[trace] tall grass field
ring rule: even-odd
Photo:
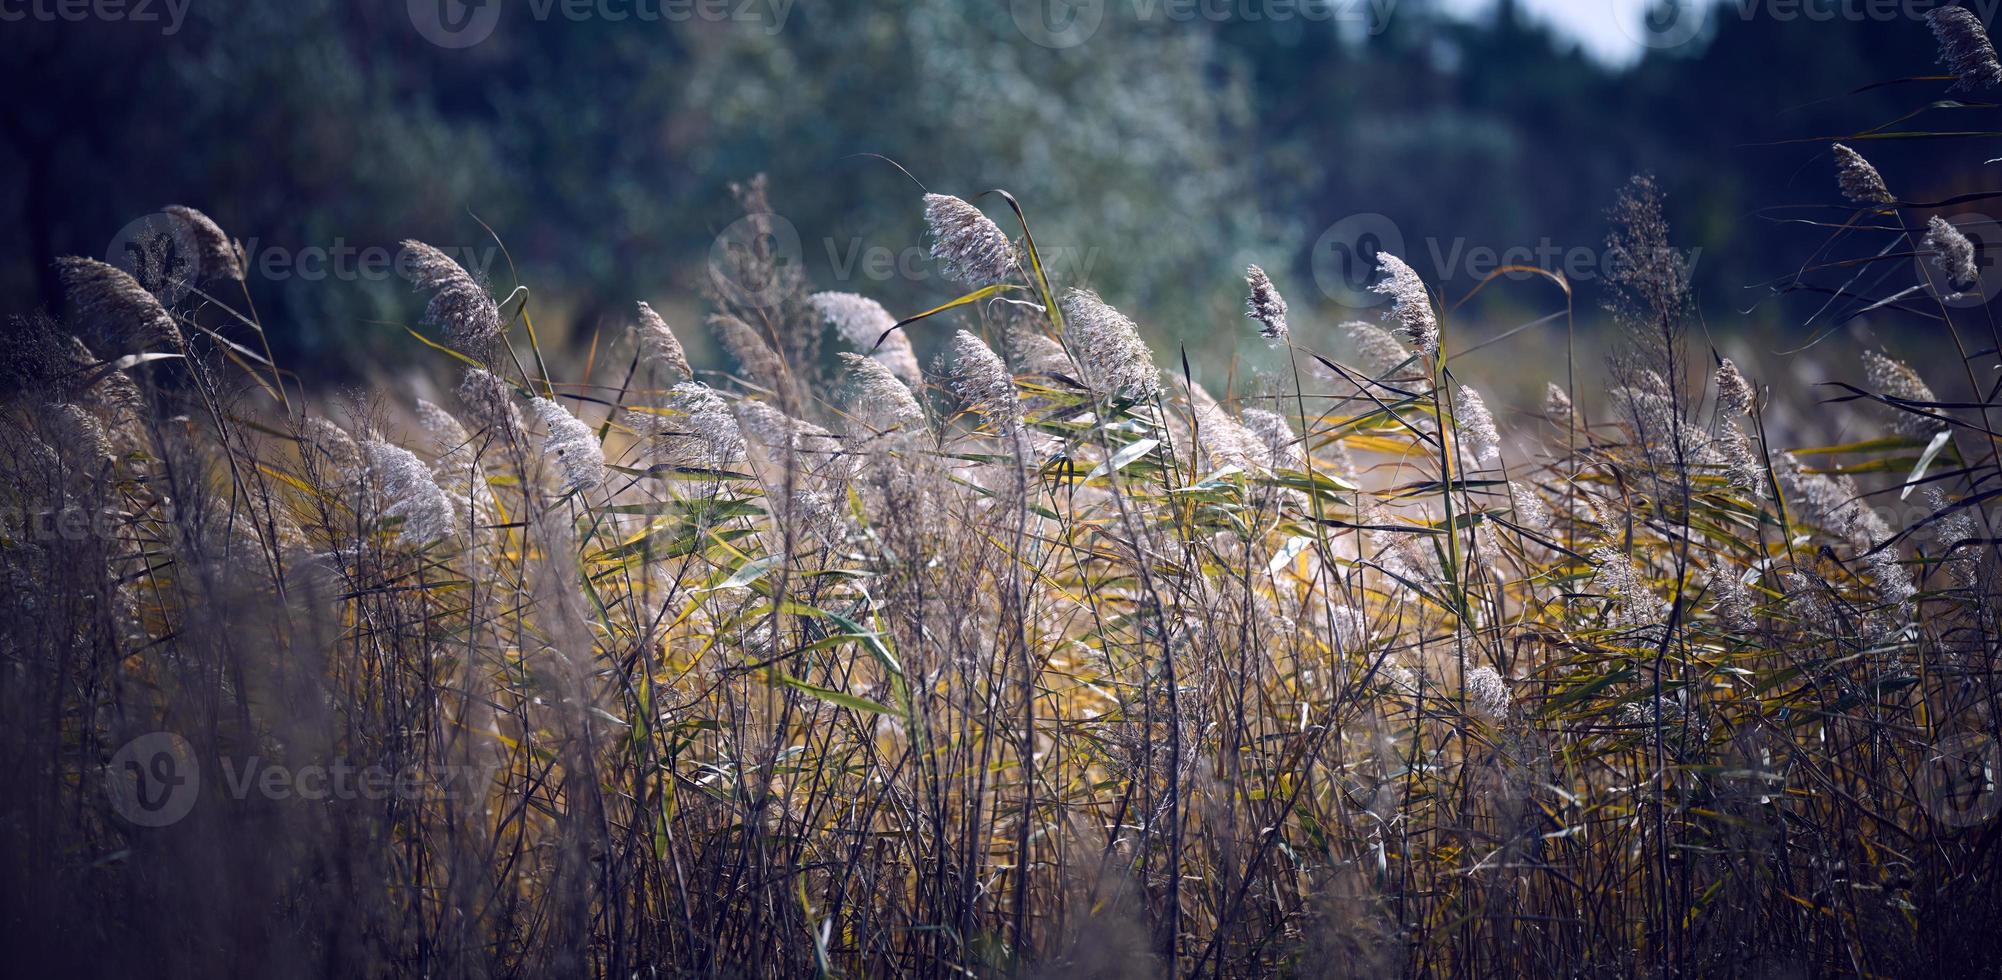
[[[1653,181],[1638,177],[1609,202],[1611,358],[1562,344],[1586,311],[1557,271],[1482,286],[1516,291],[1558,330],[1498,339],[1397,255],[1380,257],[1383,318],[1324,323],[1278,270],[1246,269],[1243,359],[1206,365],[1146,329],[1146,303],[1055,281],[1036,249],[1034,200],[914,192],[938,266],[958,288],[933,310],[889,312],[865,295],[818,290],[750,235],[711,269],[706,320],[672,323],[639,301],[624,332],[561,349],[536,332],[533,269],[498,287],[431,247],[409,242],[407,352],[434,389],[343,391],[273,357],[232,236],[196,209],[170,209],[181,248],[131,269],[67,258],[62,308],[10,321],[0,431],[0,836],[0,930],[19,975],[562,977],[1627,977],[1996,976],[2002,969],[2002,674],[1998,325],[1974,292],[1987,258],[1934,204],[1902,200],[1854,139],[1821,153],[1815,217],[1833,245],[1792,283],[1912,324],[1909,349],[1849,349],[1826,378],[1732,362],[1711,339]],[[1956,84],[2002,79],[1985,34],[1942,16]],[[1799,420],[1841,411],[1875,427],[1837,446],[1795,441]],[[1503,371],[1538,372],[1539,403],[1507,404],[1467,382]],[[736,194],[754,233],[786,190],[748,181]],[[681,341],[701,333],[728,357],[698,370]]]

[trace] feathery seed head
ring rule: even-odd
[[[3,323],[8,342],[0,347],[0,388],[11,392],[48,391],[63,400],[85,391],[84,386],[100,361],[79,338],[64,333],[53,318],[39,315],[10,315]]]
[[[1748,415],[1754,406],[1756,395],[1753,387],[1730,358],[1723,358],[1715,374],[1715,381],[1718,391],[1720,407],[1728,414],[1739,415]]]
[[[419,458],[408,450],[378,439],[370,439],[363,446],[368,474],[383,503],[382,516],[403,519],[398,541],[406,546],[421,547],[449,536],[456,530],[454,503],[433,480],[429,471]]]
[[[1819,528],[1838,540],[1874,545],[1876,539],[1888,535],[1881,518],[1859,501],[1852,481],[1847,478],[1833,479],[1826,475],[1807,471],[1792,453],[1779,453],[1773,460],[1774,476],[1784,496],[1789,513],[1800,523]]]
[[[1970,239],[1955,226],[1937,214],[1928,220],[1928,229],[1923,241],[1923,247],[1933,255],[1933,262],[1947,277],[1949,286],[1954,292],[1945,298],[1954,299],[1979,289],[1979,270],[1976,258],[1976,248]]]
[[[1851,202],[1863,205],[1890,204],[1895,200],[1877,169],[1857,152],[1842,144],[1832,144],[1832,151],[1836,159],[1839,185],[1843,193]]]
[[[524,428],[524,422],[509,386],[498,376],[483,368],[473,367],[466,371],[456,393],[473,419],[504,441],[511,441],[518,437]]]
[[[810,472],[818,476],[841,480],[853,475],[849,467],[854,458],[844,454],[841,440],[819,425],[792,417],[762,401],[740,400],[736,406],[740,431],[761,446],[766,452],[789,467],[797,460]]]
[[[1641,370],[1628,377],[1628,384],[1611,390],[1612,400],[1621,411],[1631,431],[1634,448],[1652,469],[1665,472],[1684,467],[1716,465],[1716,453],[1700,429],[1685,423],[1678,409],[1676,394],[1667,380],[1653,370]]]
[[[1389,508],[1374,504],[1366,504],[1362,522],[1377,528],[1369,532],[1369,539],[1376,550],[1375,561],[1387,573],[1399,579],[1422,582],[1439,580],[1443,572],[1439,558],[1426,535],[1396,529],[1405,523]]]
[[[1935,514],[1945,514],[1932,523],[1933,537],[1938,544],[1937,551],[1942,553],[1970,543],[1979,532],[1979,526],[1971,509],[1965,508],[1946,513],[1954,504],[1938,487],[1928,487],[1924,492],[1925,505]]]
[[[1889,547],[1861,555],[1860,562],[1871,573],[1875,590],[1882,601],[1891,606],[1900,606],[1911,601],[1918,591],[1909,571],[1903,563],[1895,549]]]
[[[1353,351],[1357,367],[1374,380],[1386,378],[1411,359],[1411,351],[1388,331],[1364,321],[1349,321],[1339,327],[1348,347]],[[1413,370],[1408,368],[1402,373],[1411,374]]]
[[[1905,402],[1931,403],[1937,401],[1936,395],[1909,365],[1878,352],[1865,350],[1862,357],[1867,382],[1876,393]],[[1893,429],[1906,436],[1926,438],[1945,427],[1944,421],[1885,404],[1884,410]]]
[[[440,249],[414,240],[406,240],[401,244],[408,258],[403,264],[403,273],[417,289],[432,293],[423,322],[442,330],[453,347],[482,362],[491,363],[502,340],[501,318],[497,305],[484,286],[458,262]]]
[[[816,535],[829,545],[838,545],[847,538],[848,523],[831,494],[812,489],[799,489],[792,493],[787,517],[791,520],[801,536],[808,534]]]
[[[1476,389],[1462,384],[1458,390],[1456,417],[1465,448],[1475,462],[1483,467],[1498,465],[1501,460],[1501,440],[1495,420]]]
[[[1521,483],[1511,480],[1508,485],[1518,522],[1523,526],[1538,534],[1547,534],[1553,526],[1553,518],[1548,508],[1539,497]]]
[[[1756,623],[1757,604],[1749,589],[1736,571],[1729,568],[1721,568],[1711,572],[1707,580],[1712,602],[1717,614],[1728,627],[1742,632],[1752,629]]]
[[[765,402],[746,399],[737,404],[737,408],[740,431],[751,440],[768,449],[783,451],[792,445],[796,427],[809,424],[794,419]]]
[[[1378,266],[1387,274],[1385,279],[1371,287],[1372,291],[1392,298],[1393,305],[1386,318],[1395,319],[1405,337],[1427,356],[1436,356],[1439,351],[1440,338],[1438,325],[1425,284],[1416,272],[1402,259],[1387,253],[1380,253]]]
[[[210,217],[195,208],[175,204],[164,209],[165,213],[177,220],[188,233],[195,246],[200,274],[206,279],[217,280],[243,281],[244,271],[240,249]]]
[[[793,445],[798,434],[803,429],[818,429],[810,423],[794,419],[765,402],[746,399],[737,404],[740,431],[767,449],[782,451]]]
[[[1265,409],[1247,408],[1240,413],[1241,423],[1263,443],[1265,449],[1264,460],[1269,469],[1299,470],[1304,462],[1304,451],[1286,419],[1280,414]]]
[[[1640,570],[1630,558],[1620,552],[1603,548],[1591,552],[1590,559],[1599,566],[1595,578],[1595,588],[1613,601],[1612,623],[1621,628],[1634,628],[1653,625],[1661,620],[1666,604],[1652,592]]]
[[[754,328],[737,317],[725,314],[711,315],[707,322],[721,345],[738,363],[749,381],[774,392],[784,391],[788,373],[782,359],[764,340]]]
[[[436,453],[450,453],[469,440],[468,434],[461,423],[449,413],[433,402],[419,398],[416,405],[416,412],[420,424],[430,438]]]
[[[1939,62],[1951,68],[1957,78],[1954,89],[1970,90],[1994,87],[2002,82],[2002,63],[1998,63],[1997,53],[1986,30],[1974,12],[1959,6],[1933,8],[1926,16],[1940,48]]]
[[[1782,576],[1787,607],[1800,621],[1810,624],[1833,624],[1837,619],[1836,610],[1827,598],[1828,587],[1826,583],[1799,572],[1789,571]]]
[[[1006,346],[1019,373],[1033,375],[1068,375],[1074,370],[1070,358],[1061,344],[1037,330],[1019,326],[1011,329],[1006,336]]]
[[[57,448],[70,458],[81,460],[93,468],[111,461],[115,455],[105,427],[99,419],[78,405],[70,403],[59,403],[48,406],[48,422]]]
[[[1465,691],[1468,711],[1475,717],[1492,725],[1498,725],[1508,720],[1513,708],[1513,700],[1505,680],[1492,667],[1480,666],[1468,671],[1465,677]]]
[[[955,369],[949,388],[959,401],[987,418],[1005,434],[1019,427],[1022,419],[1013,378],[1002,359],[978,337],[962,329],[956,333],[951,346],[951,359]]]
[[[1671,335],[1690,314],[1694,302],[1690,289],[1691,257],[1672,246],[1661,191],[1651,175],[1637,175],[1622,189],[1608,215],[1612,225],[1606,240],[1607,258],[1605,277],[1608,288],[1607,310],[1642,342],[1641,357],[1656,363],[1665,363],[1669,356],[1660,339],[1665,328]]]
[[[627,426],[650,437],[652,458],[659,464],[700,469],[729,469],[744,459],[746,446],[736,415],[727,401],[707,386],[697,382],[683,382],[675,386],[669,394],[666,406],[671,414],[636,411],[627,411],[622,420]]]
[[[855,293],[824,291],[809,295],[808,303],[849,345],[867,351],[874,349],[878,340],[894,326],[896,320],[877,301]]]
[[[1247,317],[1260,324],[1260,335],[1275,343],[1286,341],[1290,334],[1287,320],[1288,306],[1262,267],[1255,265],[1247,267],[1246,280],[1249,291],[1247,302]]]
[[[1766,492],[1765,473],[1756,447],[1749,436],[1736,420],[1729,420],[1721,428],[1716,447],[1722,460],[1730,485],[1756,499],[1764,499]]]
[[[676,382],[693,380],[694,374],[681,343],[661,316],[652,309],[647,302],[637,302],[638,319],[633,328],[644,364]]]
[[[1214,467],[1233,466],[1248,470],[1258,466],[1270,455],[1265,441],[1233,417],[1199,385],[1190,385],[1190,402],[1199,446]]]
[[[1954,582],[1962,588],[1971,588],[1978,582],[1980,566],[1979,552],[1971,544],[1980,534],[1980,527],[1968,508],[1947,513],[1952,504],[1937,487],[1929,487],[1925,492],[1926,505],[1933,514],[1944,514],[1931,524],[1935,545],[1928,550],[1936,556],[1945,556],[1945,567]]]
[[[78,257],[65,257],[58,260],[58,270],[74,316],[104,338],[130,341],[142,345],[160,345],[171,351],[183,349],[183,338],[174,320],[157,298],[125,271],[98,260]]]
[[[1678,728],[1684,724],[1687,712],[1679,701],[1667,696],[1650,697],[1644,702],[1629,702],[1621,705],[1619,709],[1620,724],[1627,727],[1640,728],[1652,728],[1658,725],[1661,729]]]
[[[560,488],[563,493],[580,492],[600,485],[606,477],[605,461],[602,448],[591,428],[558,403],[538,396],[530,404],[546,432],[541,442],[544,455],[554,457],[560,477]]]
[[[305,420],[301,429],[302,452],[310,455],[318,465],[330,465],[334,471],[331,475],[347,478],[357,473],[362,463],[361,452],[354,439],[338,425],[324,417],[314,416]]]
[[[1139,401],[1148,401],[1160,393],[1161,385],[1151,352],[1133,321],[1101,300],[1096,293],[1086,289],[1072,288],[1064,296],[1065,341],[1076,358],[1084,376],[1081,380],[1099,398],[1108,399],[1121,394]]]
[[[849,352],[842,352],[839,356],[851,373],[853,381],[851,408],[857,419],[870,428],[879,431],[887,431],[908,424],[921,424],[924,417],[922,408],[909,388],[882,364],[869,358]]]
[[[1016,249],[1006,234],[978,208],[955,196],[927,193],[924,198],[925,217],[933,242],[930,254],[942,263],[942,274],[974,289],[1006,281],[1013,275],[1017,260]]]
[[[854,293],[840,292],[820,292],[810,296],[807,301],[849,345],[867,352],[913,389],[923,385],[922,372],[909,337],[903,331],[893,331],[896,320],[875,300]]]
[[[653,423],[655,460],[665,464],[710,469],[729,469],[744,460],[745,444],[736,416],[727,402],[708,386],[693,382],[684,382],[675,386],[669,396],[668,407],[679,414],[679,418],[642,414]]]
[[[431,468],[434,480],[450,499],[457,517],[464,518],[467,527],[475,528],[495,522],[497,506],[476,446],[465,428],[456,418],[439,406],[420,398],[417,403],[417,416],[437,456]]]
[[[1344,604],[1331,607],[1328,612],[1329,626],[1328,633],[1337,651],[1345,654],[1357,652],[1363,647],[1368,633],[1367,617],[1362,610],[1354,606]]]
[[[1545,414],[1555,421],[1569,421],[1573,411],[1573,404],[1569,395],[1555,383],[1547,382],[1545,394]]]

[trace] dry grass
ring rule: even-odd
[[[1942,793],[1941,743],[1996,745],[1996,435],[1968,399],[1903,388],[1882,399],[1883,439],[1789,455],[1765,437],[1765,406],[1818,393],[1760,387],[1686,349],[1687,283],[1644,181],[1621,200],[1617,313],[1629,334],[1606,394],[1565,391],[1545,415],[1495,418],[1455,376],[1456,331],[1414,277],[1397,283],[1398,322],[1431,350],[1370,334],[1362,357],[1293,347],[1275,286],[1253,283],[1277,368],[1216,399],[1178,370],[1160,375],[1130,321],[1088,295],[1055,296],[1026,237],[1007,250],[960,211],[989,264],[1009,250],[1015,271],[945,315],[970,331],[913,392],[883,362],[855,357],[831,386],[807,285],[741,254],[743,295],[714,297],[747,378],[697,382],[649,309],[639,341],[568,382],[549,376],[521,295],[498,307],[478,285],[430,267],[433,320],[479,368],[455,412],[426,407],[421,430],[395,431],[411,407],[356,402],[316,415],[261,353],[261,325],[200,288],[172,315],[186,347],[119,346],[158,320],[149,308],[74,343],[61,323],[21,320],[11,346],[16,397],[0,433],[9,627],[0,643],[8,946],[31,963],[153,974],[697,975],[1950,975],[1993,956],[1997,889],[1992,773],[1965,799]],[[191,812],[164,828],[133,827],[104,790],[120,745],[153,730],[184,737],[203,778]],[[314,800],[236,784],[250,759],[266,766],[379,768],[405,780]],[[119,282],[115,300],[78,297],[93,318],[122,316],[136,297]],[[94,517],[80,534],[45,515]]]

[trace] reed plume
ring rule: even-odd
[[[1372,291],[1390,298],[1393,305],[1386,318],[1395,320],[1404,337],[1427,357],[1437,357],[1440,345],[1439,328],[1425,284],[1415,271],[1401,258],[1386,253],[1379,255],[1379,266],[1386,277],[1372,287]]]
[[[1967,236],[1944,218],[1936,215],[1929,218],[1927,232],[1922,241],[1923,248],[1932,255],[1935,266],[1945,273],[1952,292],[1947,298],[1955,299],[1965,294],[1979,290],[1980,278],[1975,246]]]
[[[907,385],[917,389],[923,385],[922,372],[910,340],[902,331],[894,330],[896,320],[876,301],[853,293],[837,292],[822,292],[810,295],[808,302],[846,342],[881,363]]]
[[[90,258],[66,257],[58,260],[58,267],[74,320],[107,342],[129,347],[159,347],[165,352],[178,352],[184,348],[182,334],[175,320],[158,299],[129,274],[109,264]]]
[[[163,211],[176,220],[186,231],[195,245],[197,262],[200,274],[204,279],[243,282],[244,276],[242,249],[206,214],[192,207],[173,205]]]
[[[1895,199],[1877,169],[1857,152],[1837,142],[1830,147],[1836,159],[1838,183],[1845,197],[1853,203],[1861,205],[1883,205],[1895,203]]]
[[[543,454],[553,458],[559,475],[559,488],[562,493],[579,493],[600,486],[607,476],[603,450],[593,430],[560,404],[549,399],[537,397],[531,401],[531,407],[545,431],[541,444]]]
[[[652,309],[647,302],[637,302],[637,320],[633,328],[639,347],[642,363],[648,368],[659,372],[670,384],[694,380],[694,372],[679,340],[662,317]]]
[[[1256,265],[1250,265],[1246,272],[1246,281],[1249,292],[1247,299],[1247,317],[1258,323],[1261,336],[1275,344],[1285,342],[1291,336],[1287,320],[1287,304],[1263,269]]]
[[[1136,400],[1150,400],[1161,391],[1159,373],[1153,362],[1153,356],[1134,322],[1101,300],[1095,292],[1073,288],[1064,296],[1065,343],[1084,375],[1081,379],[1097,398],[1106,399],[1123,396]]]
[[[970,288],[979,288],[1008,281],[1014,274],[1017,263],[1016,249],[1006,234],[978,208],[957,197],[927,193],[924,198],[924,214],[932,239],[931,255],[940,262],[942,274]]]
[[[432,294],[422,322],[444,331],[448,344],[479,361],[491,365],[504,339],[499,309],[484,285],[448,254],[430,245],[413,240],[402,242],[405,258],[400,264],[404,274],[416,288]]]
[[[1997,53],[1985,28],[1974,12],[1959,6],[1943,6],[1928,11],[1926,17],[1938,43],[1940,63],[1949,67],[1956,77],[1953,89],[1975,90],[1995,87],[2002,82],[2002,63],[1998,63]]]

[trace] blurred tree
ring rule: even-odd
[[[506,3],[493,36],[466,49],[438,48],[415,31],[402,3],[197,3],[179,32],[127,21],[9,23],[0,80],[13,95],[0,112],[0,292],[14,310],[56,301],[51,261],[62,253],[102,255],[120,227],[171,202],[197,205],[254,247],[252,289],[283,354],[323,355],[396,339],[371,321],[411,321],[418,303],[394,277],[284,265],[320,252],[391,247],[408,236],[486,257],[489,224],[509,249],[486,266],[501,291],[529,283],[553,335],[620,325],[636,297],[691,316],[711,243],[734,215],[723,185],[767,170],[775,207],[801,231],[804,261],[818,286],[868,293],[902,313],[951,295],[923,257],[917,186],[873,153],[900,163],[929,189],[969,197],[998,186],[1018,195],[1059,280],[1095,286],[1150,327],[1217,348],[1242,341],[1238,271],[1250,260],[1270,268],[1305,320],[1318,303],[1307,248],[1347,214],[1378,211],[1397,223],[1417,270],[1455,297],[1473,287],[1464,251],[1542,245],[1596,250],[1605,233],[1602,210],[1631,171],[1660,174],[1680,241],[1702,249],[1698,279],[1707,310],[1777,322],[1806,315],[1745,288],[1789,271],[1823,230],[1764,221],[1766,206],[1834,202],[1824,139],[1892,120],[1940,95],[1937,82],[1865,87],[1936,70],[1930,32],[1916,20],[1779,18],[1723,4],[1698,42],[1609,68],[1507,1],[1471,23],[1444,17],[1426,0],[1403,0],[1386,24],[1289,17],[1176,17],[1182,6],[1109,3],[1091,37],[1070,47],[1033,44],[1011,5],[905,0],[860,5],[798,0],[783,21],[699,23],[533,16],[536,4]],[[1872,141],[1867,150],[1896,188],[1927,200],[1970,188],[1971,174],[1930,161],[1923,142]],[[1934,108],[1907,126],[1988,131],[1969,108]],[[1011,230],[1005,205],[991,196],[979,202]]]

